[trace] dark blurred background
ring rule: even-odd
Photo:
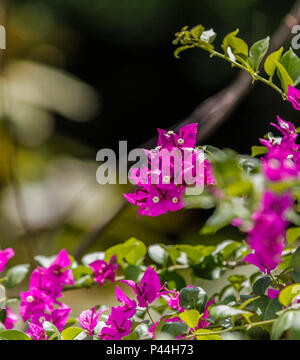
[[[227,86],[238,75],[238,71],[219,59],[210,59],[206,53],[196,49],[183,53],[180,60],[174,58],[172,41],[175,33],[185,25],[193,26],[200,23],[208,29],[212,27],[218,34],[215,44],[219,49],[224,36],[239,27],[241,37],[250,43],[273,33],[292,6],[294,1],[245,0],[72,0],[2,0],[1,17],[7,28],[7,50],[0,52],[4,61],[1,71],[3,117],[9,124],[1,133],[3,149],[1,175],[1,210],[0,230],[2,234],[1,246],[13,245],[21,250],[26,237],[32,254],[57,252],[63,246],[73,253],[86,235],[107,219],[119,206],[125,187],[97,184],[95,177],[97,166],[95,159],[97,150],[107,147],[118,149],[118,140],[128,140],[131,149],[156,135],[156,127],[166,128],[184,119],[204,100]],[[131,206],[99,236],[88,250],[102,250],[131,236],[135,236],[146,242],[215,242],[220,238],[240,238],[240,234],[228,229],[213,237],[199,237],[199,230],[210,211],[185,211],[156,218],[136,218],[137,209]],[[258,144],[258,138],[270,130],[269,124],[277,115],[297,123],[297,114],[289,105],[282,102],[279,95],[263,84],[258,84],[228,120],[204,142],[221,148],[230,147],[242,153],[249,153],[251,145]],[[20,191],[16,191],[4,164],[12,156]],[[17,155],[11,150],[14,146],[17,150]]]

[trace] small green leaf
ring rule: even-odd
[[[287,238],[288,244],[291,245],[300,237],[300,227],[293,227],[288,229],[286,234]]]
[[[62,331],[61,335],[62,335],[63,340],[74,340],[80,333],[84,332],[84,330],[80,328],[76,327],[70,327]]]
[[[230,40],[231,38],[236,36],[238,34],[239,30],[240,29],[236,29],[236,30],[226,35],[224,39],[223,40],[222,46],[225,53],[226,55],[227,53],[227,49],[230,45]]]
[[[253,157],[257,157],[255,156],[266,154],[268,151],[267,147],[263,146],[252,146],[251,149],[251,156]]]
[[[271,338],[272,340],[276,340],[280,339],[284,332],[291,328],[292,324],[293,324],[295,312],[293,311],[287,311],[282,314],[278,318],[273,325],[271,334]]]
[[[280,49],[270,54],[267,58],[264,64],[264,68],[266,73],[272,78],[273,75],[276,69],[276,63],[273,61],[279,61],[281,57],[281,55],[283,51],[283,47],[280,48]]]
[[[175,271],[165,270],[161,272],[159,276],[162,284],[165,284],[163,283],[167,282],[167,288],[170,290],[176,289],[179,291],[186,286],[186,282],[184,278],[178,273]]]
[[[224,319],[232,316],[243,315],[247,315],[252,314],[247,311],[231,307],[227,305],[219,305],[212,307],[210,311],[210,315],[217,320],[220,319]]]
[[[254,43],[251,47],[249,53],[249,57],[250,61],[253,66],[254,70],[257,71],[261,62],[266,54],[269,46],[269,42],[270,38],[269,36],[265,38]]]
[[[196,310],[192,309],[193,310],[187,310],[181,313],[180,312],[179,318],[183,320],[190,328],[195,329],[197,326],[201,317],[200,313]]]
[[[204,28],[202,25],[199,25],[195,26],[195,27],[191,29],[191,32],[190,30],[192,37],[193,35],[193,38],[197,40],[200,39],[201,36],[205,29]]]
[[[269,286],[271,281],[270,277],[267,275],[265,275],[257,280],[253,286],[253,290],[256,296],[257,295],[264,295],[266,290]]]
[[[163,265],[167,263],[169,257],[168,253],[161,245],[157,244],[153,245],[150,245],[148,248],[148,253],[150,257],[154,262],[158,264]]]
[[[31,338],[29,336],[22,332],[18,330],[5,330],[0,332],[0,339],[5,340],[31,340]]]
[[[204,308],[207,301],[207,297],[206,293],[202,288],[198,287],[184,287],[180,292],[180,306],[188,310],[194,309],[199,311],[201,314],[204,310]]]
[[[54,336],[56,336],[60,335],[60,334],[56,326],[50,322],[49,321],[45,321],[43,324],[43,327],[45,331],[47,336],[50,338]]]
[[[280,79],[282,87],[282,88],[286,94],[287,92],[289,84],[290,85],[294,86],[294,83],[292,79],[285,68],[279,62],[274,60],[275,64],[277,65],[278,75]]]
[[[300,58],[296,55],[292,49],[291,47],[282,57],[280,60],[280,62],[294,81],[294,85],[297,86],[300,82]]]
[[[19,284],[23,281],[27,274],[29,270],[29,265],[27,264],[20,264],[22,265],[17,265],[9,269],[7,273],[6,274],[6,278],[8,278],[4,281],[4,285],[8,288],[12,288]]]
[[[179,55],[182,51],[184,51],[188,49],[194,48],[196,46],[194,45],[183,45],[185,46],[178,47],[174,52],[174,54],[175,58],[179,59],[180,58]]]
[[[279,295],[279,302],[283,305],[287,307],[293,302],[300,293],[300,284],[293,284],[286,287],[282,290],[281,291]]]

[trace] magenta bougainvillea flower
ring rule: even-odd
[[[4,327],[9,330],[14,328],[15,323],[18,322],[18,317],[7,305],[6,310],[6,316],[4,324]]]
[[[37,318],[43,316],[45,312],[52,312],[53,308],[53,299],[42,291],[38,289],[34,288],[24,292],[20,292],[21,302],[19,311],[22,318],[25,321],[32,318],[33,316]]]
[[[171,149],[175,147],[182,148],[194,148],[196,144],[197,129],[198,125],[197,123],[192,123],[194,124],[189,124],[184,126],[179,130],[178,135],[172,131],[168,131],[160,129],[157,129],[159,134],[158,139],[157,146],[160,146],[164,148]]]
[[[97,308],[95,307],[94,306],[91,310],[89,309],[82,312],[79,317],[79,322],[82,328],[86,330],[90,336],[92,336],[94,330],[97,325],[99,316],[106,309],[101,309],[97,311]]]
[[[159,135],[156,149],[150,150],[145,150],[148,160],[148,166],[144,165],[141,169],[131,169],[130,179],[139,187],[134,193],[124,194],[125,198],[132,204],[139,206],[138,215],[157,216],[167,213],[169,211],[178,211],[187,205],[184,199],[184,195],[188,187],[199,187],[203,188],[204,184],[210,185],[215,184],[215,180],[211,164],[204,156],[203,151],[199,149],[195,149],[198,123],[183,126],[179,131],[178,135],[171,131],[166,131],[158,128]]]
[[[213,304],[215,301],[215,299],[212,299],[206,303],[203,315],[199,320],[199,322],[197,328],[197,329],[201,328],[205,328],[209,326],[210,324],[208,320],[209,316],[209,306]]]
[[[92,269],[94,273],[94,281],[96,281],[101,287],[105,281],[106,280],[110,280],[111,282],[115,282],[115,276],[119,266],[116,262],[117,258],[115,254],[114,256],[112,256],[108,264],[103,260],[97,260],[89,264],[89,265]]]
[[[285,121],[278,116],[277,119],[278,125],[270,123],[282,133],[283,137],[281,138],[274,138],[270,140],[264,139],[260,139],[261,143],[268,148],[267,154],[261,159],[263,172],[267,179],[274,181],[280,181],[298,177],[300,170],[300,158],[299,147],[296,143],[297,136],[295,126],[290,122]]]
[[[48,336],[47,336],[45,331],[44,328],[40,325],[30,322],[28,324],[28,328],[27,334],[34,340],[48,340]]]
[[[180,306],[180,292],[175,290],[171,291],[168,291],[166,288],[167,292],[161,296],[167,303],[170,307],[172,309],[181,312],[185,309]]]
[[[247,240],[251,248],[254,252],[246,256],[245,261],[251,263],[259,268],[261,271],[269,273],[281,262],[281,255],[284,245],[286,230],[288,223],[285,216],[287,210],[291,209],[293,204],[293,200],[290,194],[278,195],[268,190],[263,195],[261,206],[259,210],[254,213],[252,217],[254,222],[253,228],[249,231]]]
[[[134,316],[136,312],[136,307],[137,305],[135,301],[130,299],[118,286],[116,286],[116,290],[115,292],[117,300],[121,303],[121,311],[123,311],[127,317],[128,318],[130,318]]]
[[[57,299],[62,296],[62,292],[65,285],[72,285],[74,282],[72,270],[70,269],[71,263],[69,256],[64,248],[57,256],[47,269],[42,267],[39,267],[33,271],[30,279],[29,290],[20,294],[21,302],[19,311],[21,316],[24,321],[29,320],[33,324],[39,327],[33,327],[37,332],[44,321],[51,321],[61,332],[67,322],[68,317],[72,309],[68,306],[58,301]]]
[[[270,288],[269,290],[268,288],[267,294],[270,299],[273,299],[278,297],[280,293],[281,290],[275,289]]]
[[[3,272],[8,261],[11,258],[15,255],[14,250],[11,248],[6,248],[8,249],[0,250],[0,272]]]
[[[120,280],[124,283],[130,286],[133,290],[137,296],[138,304],[141,307],[146,307],[150,304],[160,296],[166,293],[161,286],[160,280],[158,275],[152,267],[150,266],[145,272],[139,284],[131,280]]]
[[[299,90],[294,87],[290,85],[288,86],[287,97],[288,101],[290,101],[295,110],[300,110],[300,90]]]
[[[30,283],[30,289],[35,288],[47,293],[50,297],[55,298],[62,296],[62,291],[65,285],[73,285],[74,282],[72,270],[70,268],[71,262],[69,257],[65,249],[63,249],[47,269],[40,267],[34,270],[31,276]]]
[[[131,322],[128,318],[127,314],[120,308],[122,307],[113,307],[110,315],[106,324],[107,326],[103,327],[101,331],[100,336],[103,340],[120,340],[125,336],[129,335],[130,333],[131,326]]]

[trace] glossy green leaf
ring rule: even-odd
[[[157,244],[153,245],[150,245],[148,248],[148,253],[151,259],[156,263],[162,265],[167,263],[169,257],[168,253],[161,245]]]
[[[76,327],[70,327],[62,331],[61,335],[64,341],[65,340],[74,340],[80,333],[84,332],[84,330],[80,328]]]
[[[201,314],[204,310],[205,305],[207,301],[207,297],[206,293],[202,288],[198,287],[184,287],[180,292],[180,306],[188,310],[194,309],[199,311]]]
[[[240,315],[248,315],[252,314],[247,311],[231,307],[227,305],[217,305],[213,307],[212,307],[210,311],[210,315],[217,320],[220,319],[226,319],[224,318]]]
[[[270,54],[267,58],[264,64],[264,68],[266,73],[271,77],[272,77],[276,69],[276,63],[273,61],[279,61],[281,57],[281,55],[283,51],[283,47],[280,48],[280,49]]]
[[[220,335],[216,334],[215,335],[213,331],[206,329],[198,329],[195,333],[197,340],[221,340],[221,339]]]
[[[196,310],[192,309],[193,310],[187,310],[179,314],[179,318],[183,320],[190,328],[195,329],[197,326],[199,322],[200,317],[201,317],[200,313]]]
[[[295,87],[296,86],[300,83],[300,59],[291,48],[281,57],[280,62],[282,65],[286,70],[292,79],[294,83]]]
[[[281,338],[285,331],[286,331],[291,328],[294,320],[295,311],[287,311],[282,314],[279,317],[274,323],[272,328],[271,337],[272,340],[277,340]]]
[[[254,43],[251,47],[249,51],[249,57],[250,61],[253,66],[254,70],[257,71],[261,62],[266,54],[269,46],[270,37],[269,36],[265,38]]]
[[[29,265],[27,264],[20,264],[22,265],[17,265],[9,269],[6,274],[6,278],[8,278],[4,281],[4,285],[8,288],[12,288],[21,283],[25,278],[29,270]]]
[[[31,340],[31,338],[29,336],[22,332],[18,330],[5,330],[0,332],[0,339],[5,340]]]
[[[259,155],[263,155],[267,153],[268,151],[268,149],[264,146],[252,146],[251,149],[251,156],[254,157],[258,156]]]
[[[294,83],[292,79],[285,68],[279,62],[274,60],[277,66],[278,74],[279,77],[281,82],[282,88],[283,89],[285,93],[287,93],[288,87],[289,85],[294,86]]]
[[[289,245],[292,245],[300,236],[300,227],[293,227],[288,229],[286,234],[287,240]]]
[[[258,279],[253,286],[253,290],[256,296],[257,295],[264,295],[265,293],[265,292],[269,286],[271,281],[270,277],[267,275],[265,275]]]
[[[279,295],[279,302],[283,305],[287,307],[292,304],[292,303],[300,293],[300,284],[293,284],[286,287],[282,290],[281,291]]]

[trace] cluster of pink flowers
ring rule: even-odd
[[[65,249],[63,249],[47,269],[40,266],[33,271],[30,279],[29,290],[25,292],[20,292],[21,302],[19,312],[24,322],[29,320],[28,324],[29,328],[28,334],[35,340],[45,339],[46,335],[42,325],[46,321],[51,321],[60,332],[66,324],[71,308],[57,300],[61,297],[65,285],[73,285],[74,282],[72,270],[70,269],[71,261]]]
[[[5,319],[4,324],[3,324],[6,329],[13,329],[16,322],[18,322],[18,316],[9,308],[11,307],[6,306],[5,311],[6,309],[6,315]],[[6,248],[8,249],[0,250],[0,272],[3,272],[9,259],[11,259],[15,254],[13,249],[11,248]]]
[[[259,210],[255,212],[252,217],[254,224],[253,228],[249,231],[247,241],[251,248],[254,252],[246,256],[245,261],[253,264],[259,268],[263,272],[271,273],[270,271],[276,268],[281,261],[281,256],[284,246],[288,222],[285,217],[286,211],[292,207],[293,203],[293,199],[290,194],[278,195],[268,190],[264,194]]]
[[[167,289],[166,282],[162,287],[158,274],[152,267],[148,267],[139,283],[131,280],[120,280],[131,287],[137,297],[137,302],[130,299],[117,285],[115,295],[120,305],[116,307],[112,307],[111,312],[106,322],[105,326],[103,326],[99,335],[102,340],[120,340],[131,333],[132,321],[132,317],[136,314],[137,306],[141,309],[145,309],[157,299],[161,297],[166,301],[170,308],[180,313],[186,310],[180,306],[180,295],[179,291]],[[79,321],[83,329],[85,329],[90,336],[94,335],[94,331],[97,325],[98,316],[107,309],[94,309],[83,311],[79,317]],[[211,300],[206,303],[204,312],[197,326],[194,330],[207,327],[209,323],[208,319],[209,315],[209,307],[215,300]],[[155,336],[155,331],[160,319],[150,327],[149,334],[153,339]],[[184,322],[177,316],[164,320],[167,322]]]
[[[285,244],[286,234],[286,230],[289,224],[286,217],[286,212],[291,209],[294,203],[292,195],[288,193],[282,195],[278,195],[268,190],[264,193],[259,210],[254,212],[252,216],[254,223],[253,227],[248,233],[248,242],[253,252],[245,257],[244,261],[254,264],[263,272],[270,273],[281,261],[282,252]],[[281,132],[282,137],[266,139],[260,139],[261,144],[267,147],[268,151],[261,159],[263,173],[266,179],[273,182],[293,179],[299,177],[300,171],[300,149],[296,142],[298,135],[295,127],[293,123],[286,121],[277,116],[277,124],[270,123]],[[287,96],[288,99],[296,110],[300,110],[300,91],[289,85]],[[270,297],[276,297],[278,290],[270,290]]]
[[[109,263],[107,263],[103,260],[96,260],[88,265],[92,268],[92,269],[94,273],[94,281],[96,282],[101,286],[103,285],[106,280],[110,280],[111,282],[115,282],[115,277],[119,266],[116,262],[117,258],[114,254],[110,259]]]
[[[268,148],[267,154],[261,159],[263,172],[267,179],[271,181],[277,181],[286,180],[297,177],[300,172],[300,157],[299,146],[295,143],[297,136],[295,126],[290,122],[285,121],[278,116],[277,119],[279,125],[271,123],[274,126],[281,132],[283,138],[275,138],[268,140],[264,139],[260,139],[261,143]]]
[[[198,123],[183,126],[179,131],[178,135],[172,131],[166,131],[158,128],[158,138],[157,147],[151,151],[145,150],[149,164],[137,169],[131,169],[131,180],[139,187],[134,193],[124,194],[125,198],[132,204],[139,206],[138,216],[141,215],[156,216],[167,213],[169,211],[178,211],[186,205],[184,199],[184,194],[187,188],[195,186],[202,187],[206,184],[214,184],[215,180],[213,174],[211,165],[208,160],[203,158],[203,152],[195,147],[196,145],[197,129]]]

